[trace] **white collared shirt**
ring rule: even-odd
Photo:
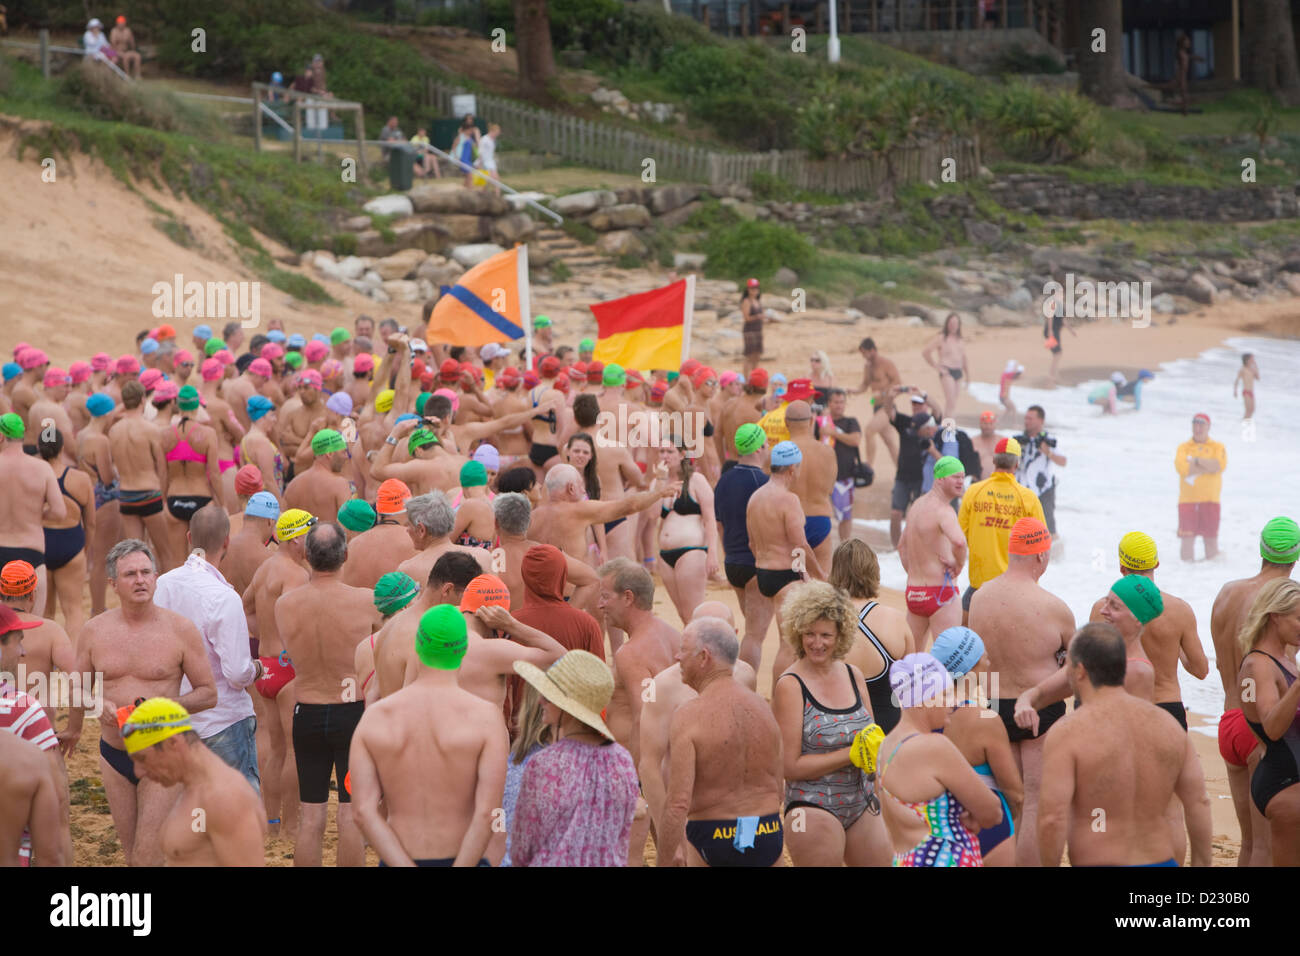
[[[158,577],[154,604],[180,614],[193,622],[202,635],[219,699],[215,707],[192,714],[192,727],[201,738],[207,738],[254,714],[251,698],[245,690],[255,679],[256,667],[251,655],[248,629],[241,597],[228,583],[218,569],[197,554],[190,554],[184,565]],[[179,692],[183,695],[192,690],[192,685],[184,677]]]

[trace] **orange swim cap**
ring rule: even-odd
[[[346,792],[350,795],[352,794],[350,783],[350,770],[345,774],[344,783],[344,787]]]
[[[470,582],[463,594],[459,609],[463,612],[473,612],[486,605],[502,606],[508,609],[510,604],[510,594],[507,586],[499,577],[489,574],[481,574]]]
[[[34,568],[30,563],[20,560],[14,560],[5,564],[0,572],[0,593],[9,596],[20,597],[33,593],[37,585],[37,576]]]
[[[1044,523],[1034,518],[1026,517],[1018,520],[1012,529],[1009,542],[1009,554],[1018,555],[1030,555],[1039,554],[1050,550],[1052,542],[1051,535]]]
[[[377,491],[376,504],[376,512],[381,515],[399,514],[405,511],[405,502],[412,497],[411,489],[403,482],[397,479],[387,479],[381,483]]]

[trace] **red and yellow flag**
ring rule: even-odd
[[[688,355],[694,292],[694,275],[667,286],[589,306],[598,323],[598,338],[593,357],[606,364],[615,363],[634,369],[677,369]]]
[[[460,276],[455,285],[441,287],[442,294],[432,312],[425,335],[426,341],[478,348],[489,343],[503,343],[524,337],[529,314],[529,284],[526,246],[517,246],[476,265]]]

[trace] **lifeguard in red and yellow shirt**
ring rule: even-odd
[[[1226,467],[1226,451],[1224,445],[1209,438],[1210,420],[1208,414],[1198,413],[1192,420],[1193,437],[1179,445],[1175,457],[1175,467],[1180,477],[1178,510],[1182,560],[1193,561],[1195,538],[1200,535],[1204,540],[1205,556],[1208,560],[1217,554],[1217,537],[1219,525],[1222,473]]]

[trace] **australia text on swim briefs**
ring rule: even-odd
[[[597,417],[595,440],[598,447],[659,448],[667,441],[680,438],[683,447],[695,457],[702,455],[704,448],[704,429],[708,419],[703,412],[652,410],[629,412],[627,405],[619,405],[617,413],[602,411]]]
[[[134,936],[148,936],[151,931],[151,894],[147,892],[115,893],[81,893],[78,885],[73,885],[68,893],[56,893],[51,896],[50,925],[54,927],[131,927]]]
[[[171,283],[164,281],[155,282],[150,290],[153,295],[152,316],[161,319],[201,318],[208,319],[239,318],[243,328],[256,328],[260,323],[260,281],[212,282],[185,281],[182,273],[175,273]]]
[[[46,703],[48,708],[85,708],[88,715],[98,717],[102,710],[102,672],[71,672],[53,671],[48,674],[39,670],[29,674],[24,663],[19,663],[16,674],[0,670],[0,681],[25,692]],[[0,700],[0,708],[5,705]]]
[[[1043,315],[1049,319],[1061,312],[1066,318],[1132,318],[1134,328],[1150,327],[1151,303],[1151,281],[1111,282],[1096,282],[1086,279],[1076,281],[1074,273],[1066,273],[1064,285],[1051,279],[1043,285],[1044,301],[1042,305]]]

